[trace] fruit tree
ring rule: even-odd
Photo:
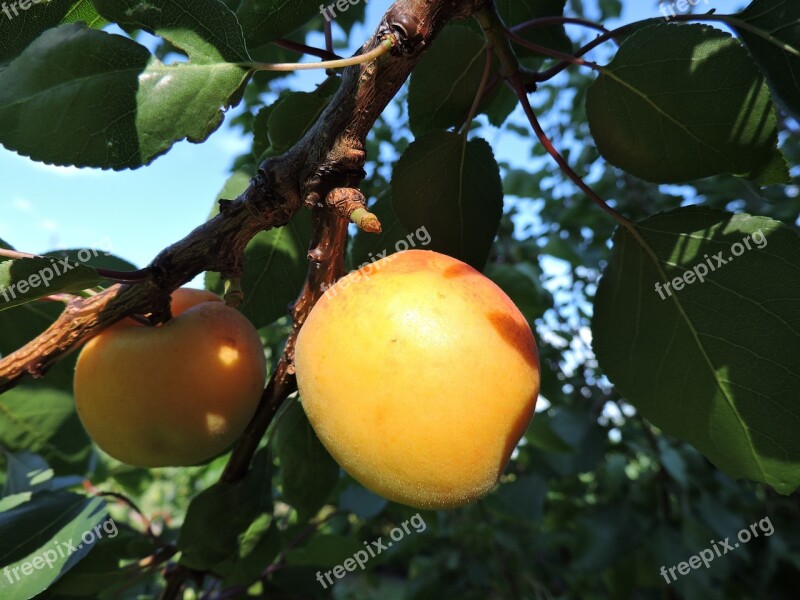
[[[231,167],[228,182],[197,200],[151,190],[131,228],[144,238],[172,201],[203,205],[203,219],[169,223],[178,233],[146,263],[136,264],[92,245],[35,253],[23,231],[11,226],[10,168],[0,177],[0,598],[204,598],[710,599],[795,598],[800,580],[800,6],[795,0],[641,2],[613,0],[240,0],[18,0],[0,5],[0,163],[12,153],[31,163],[145,178],[183,141],[201,145],[223,126],[247,142],[246,152],[215,159]],[[86,198],[64,179],[72,211],[101,230],[120,207],[107,197],[102,214],[86,210]]]

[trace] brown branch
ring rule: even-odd
[[[247,190],[236,200],[225,203],[219,215],[197,228],[182,240],[161,252],[147,267],[153,278],[137,285],[118,284],[92,297],[71,301],[60,317],[46,331],[19,350],[0,360],[0,393],[15,386],[27,375],[40,378],[52,365],[115,322],[129,315],[150,314],[158,321],[168,315],[168,294],[204,271],[218,271],[226,278],[241,274],[244,247],[259,231],[285,225],[304,203],[312,206],[326,201],[329,192],[337,188],[357,188],[364,176],[365,140],[375,121],[402,86],[426,49],[446,23],[454,19],[469,17],[484,0],[398,0],[386,14],[376,33],[362,48],[360,54],[374,49],[389,35],[397,43],[391,54],[377,61],[348,68],[344,72],[339,90],[315,124],[297,144],[284,155],[268,159],[261,165]]]
[[[293,327],[279,362],[265,390],[255,416],[235,447],[221,478],[222,482],[233,483],[244,477],[261,439],[284,400],[297,389],[294,366],[294,354],[296,338],[308,315],[324,291],[343,275],[348,221],[325,207],[315,207],[314,212],[314,237],[309,255],[310,260],[309,271],[302,291],[292,310]]]

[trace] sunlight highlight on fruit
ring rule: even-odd
[[[539,363],[535,340],[526,319],[503,291],[475,269],[451,257],[428,251],[413,250],[393,255],[346,276],[324,294],[299,334],[296,350],[297,375],[302,404],[318,437],[338,463],[364,486],[389,499],[419,508],[449,508],[471,502],[492,490],[533,415],[539,388]]]
[[[162,326],[149,327],[133,322],[123,327],[106,330],[84,346],[77,363],[74,380],[75,398],[79,416],[86,430],[101,449],[122,462],[143,467],[190,465],[202,462],[227,449],[241,434],[254,414],[263,390],[266,369],[262,345],[256,330],[246,318],[210,293],[197,290],[177,290],[173,295],[174,318]]]

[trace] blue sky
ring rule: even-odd
[[[171,152],[155,161],[151,166],[133,171],[118,172],[56,167],[36,163],[0,147],[0,237],[19,250],[35,253],[62,248],[111,247],[115,254],[140,266],[147,264],[161,249],[182,237],[207,218],[214,198],[227,179],[232,159],[248,147],[248,141],[225,124],[204,144],[178,143]],[[366,26],[354,29],[352,39],[358,46],[374,28],[391,2],[387,0],[372,0],[369,4]],[[658,3],[651,0],[625,0],[624,22],[658,15]],[[494,147],[499,158],[513,163],[520,161],[514,145],[504,145],[501,137]],[[312,89],[322,74],[309,74],[299,80],[304,89]],[[741,3],[728,0],[708,0],[726,12]],[[322,39],[311,42],[322,46]],[[700,0],[698,8],[702,8],[704,0]]]

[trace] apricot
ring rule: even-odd
[[[174,318],[161,326],[149,327],[130,320],[106,330],[88,342],[79,354],[74,377],[74,392],[78,414],[85,429],[101,449],[122,462],[141,467],[179,466],[197,464],[224,451],[241,435],[256,410],[264,385],[266,367],[262,344],[254,326],[237,311],[225,305],[218,296],[201,290],[180,289],[173,293],[171,307]]]
[[[295,362],[302,405],[319,439],[339,465],[364,486],[385,498],[417,508],[447,508],[466,504],[488,493],[495,485],[532,416],[539,391],[539,361],[535,339],[525,318],[502,290],[475,269],[451,257],[430,251],[410,250],[390,256],[347,275],[325,292],[310,314],[297,339]]]

